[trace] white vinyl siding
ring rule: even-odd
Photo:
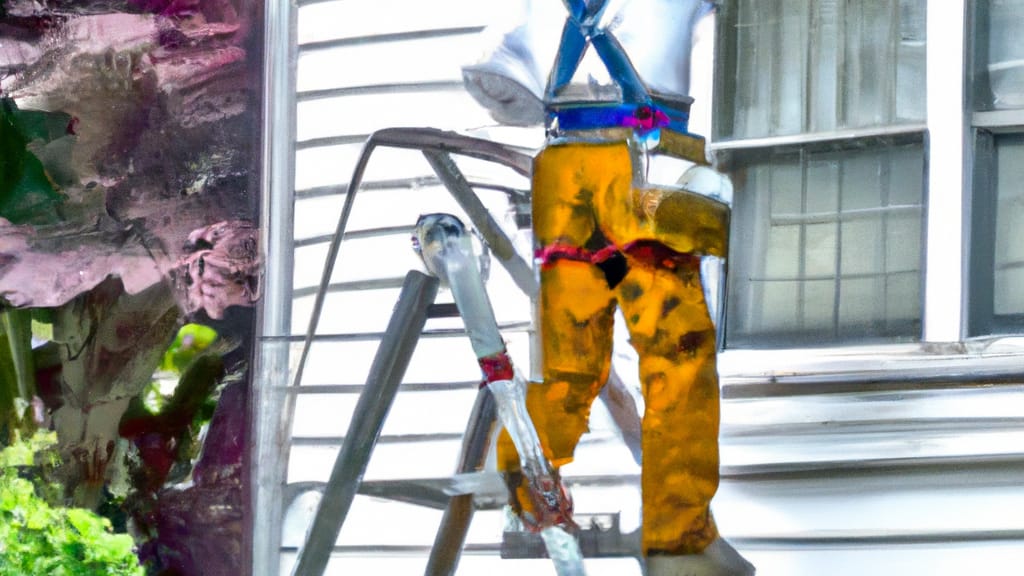
[[[289,378],[294,378],[325,262],[355,163],[369,134],[384,128],[427,127],[450,130],[522,147],[528,154],[543,142],[543,128],[521,129],[500,126],[462,89],[461,66],[474,60],[482,48],[480,32],[493,17],[493,6],[470,0],[431,2],[337,0],[298,3],[296,29],[294,186],[290,194],[292,216],[287,258],[291,259],[287,330],[278,339],[288,343]],[[470,221],[418,150],[381,147],[373,153],[351,213],[301,380],[284,389],[286,418],[281,460],[280,574],[289,574],[330,474],[407,271],[423,269],[410,244],[412,228],[421,213],[448,212]],[[441,519],[442,509],[396,500],[401,490],[389,488],[389,482],[451,477],[481,374],[460,318],[433,318],[427,322],[363,478],[364,487],[386,491],[389,498],[356,495],[325,573],[422,573]],[[597,405],[590,433],[579,447],[579,463],[566,468],[578,514],[623,514],[624,529],[634,529],[639,521],[636,480],[639,469],[603,407]],[[478,196],[527,260],[531,253],[529,230],[519,230],[511,198],[527,196],[529,180],[506,167],[465,156],[452,155]],[[500,508],[475,513],[458,574],[555,574],[548,560],[499,558],[505,519]],[[525,373],[530,371],[530,302],[492,256],[487,287],[512,358]],[[592,574],[639,574],[638,562],[627,557],[587,560]],[[436,302],[451,303],[451,294],[442,288]]]

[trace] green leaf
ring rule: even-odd
[[[210,327],[198,324],[185,324],[178,332],[174,340],[163,357],[160,368],[162,370],[175,372],[180,374],[184,371],[196,356],[207,348],[217,339],[218,335],[216,331]]]
[[[10,337],[5,333],[0,335],[0,425],[11,424],[15,429],[20,428],[20,416],[17,412],[17,406],[16,399],[20,398],[17,374],[13,358],[11,354]]]
[[[0,216],[16,224],[31,223],[51,223],[59,220],[55,208],[64,198],[55,189],[38,158],[26,148],[31,136],[37,136],[46,141],[50,136],[51,126],[37,114],[30,114],[19,110],[11,98],[0,98]]]
[[[53,338],[53,328],[52,323],[47,323],[41,322],[33,318],[31,321],[31,335],[40,340],[47,341],[51,341]]]
[[[15,107],[12,114],[14,123],[27,141],[40,140],[48,143],[68,135],[68,129],[72,122],[72,115],[61,112],[51,112],[35,110],[22,110]]]
[[[32,481],[19,477],[15,467],[18,463],[3,464],[0,474],[0,576],[51,576],[55,575],[78,576],[142,576],[144,571],[133,551],[134,545],[130,536],[112,533],[110,521],[89,510],[52,506],[37,494],[37,487]],[[5,450],[5,454],[17,453],[34,448],[49,451],[55,441],[52,433],[34,435],[29,441],[16,443],[12,452]]]
[[[19,397],[27,401],[35,395],[35,370],[31,343],[32,329],[31,312],[26,309],[6,309],[0,312],[0,321],[8,338],[8,344],[18,386]]]
[[[23,169],[22,160],[26,152],[27,141],[15,123],[14,118],[14,111],[16,107],[11,99],[0,99],[0,197],[6,197],[21,179]]]
[[[0,468],[7,468],[23,466],[32,466],[37,464],[35,456],[41,455],[44,460],[48,460],[53,447],[57,444],[56,431],[38,431],[26,440],[16,442],[0,451]]]
[[[45,224],[59,221],[55,208],[62,200],[63,196],[55,190],[39,159],[29,152],[25,152],[22,157],[22,167],[21,178],[9,192],[9,193],[0,199],[0,215],[16,224]]]
[[[72,508],[67,510],[67,516],[70,523],[78,532],[82,537],[88,540],[96,539],[98,533],[102,533],[110,528],[110,523],[105,519],[99,517],[93,513],[87,510],[79,508]]]
[[[34,463],[34,452],[28,444],[21,443],[17,443],[4,449],[0,454],[0,467],[32,466]]]

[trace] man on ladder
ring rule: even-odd
[[[569,11],[543,102],[550,141],[535,158],[532,184],[534,241],[541,280],[539,307],[544,380],[529,387],[526,401],[546,454],[556,469],[572,460],[575,447],[588,426],[590,407],[610,374],[614,309],[621,308],[637,354],[645,409],[642,425],[642,547],[647,575],[657,576],[754,574],[754,568],[719,536],[709,506],[719,484],[719,392],[716,365],[717,339],[706,301],[701,274],[701,258],[727,256],[729,205],[680,186],[658,186],[648,181],[647,168],[654,155],[662,154],[694,163],[692,170],[707,170],[703,138],[689,134],[688,59],[692,26],[709,6],[700,0],[636,0],[626,7],[652,13],[674,25],[663,38],[653,29],[645,42],[666,44],[663,51],[647,46],[646,62],[677,63],[685,72],[661,82],[658,95],[649,90],[611,32],[603,25],[605,1],[564,0]],[[587,47],[594,47],[621,95],[610,102],[592,87],[584,97],[567,98],[571,81]],[[530,524],[532,499],[520,473],[518,457],[506,434],[499,441],[498,461],[512,490],[512,507]],[[508,98],[488,98],[488,90],[517,76],[488,68],[486,63],[466,68],[467,86],[486,105],[507,106]],[[513,33],[504,37],[504,54],[522,54],[522,46],[510,51],[508,45],[522,39]],[[517,111],[529,111],[531,106],[520,102]]]

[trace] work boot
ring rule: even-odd
[[[727,541],[720,537],[712,542],[702,553],[689,555],[655,555],[646,558],[646,576],[753,576],[755,572],[755,567],[738,553]]]

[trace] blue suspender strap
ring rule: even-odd
[[[558,130],[588,130],[618,127],[631,128],[639,135],[645,136],[665,128],[679,134],[688,134],[689,106],[687,97],[667,102],[659,98],[652,98],[621,45],[613,35],[597,26],[609,0],[562,0],[569,13],[549,81],[546,96],[550,121],[557,121]],[[570,83],[589,44],[593,46],[612,79],[621,89],[623,103],[556,103],[558,92]],[[702,10],[713,10],[713,1],[704,0]]]
[[[577,25],[588,29],[593,28],[605,8],[608,4],[607,0],[562,0],[568,10],[571,19],[575,21]]]
[[[608,71],[611,77],[621,88],[624,102],[649,102],[645,86],[619,43],[613,36],[602,31],[598,31],[590,37],[591,42]]]
[[[561,39],[549,80],[545,100],[550,102],[555,99],[558,90],[569,84],[584,55],[588,42],[586,37],[572,19],[567,19],[563,30]]]
[[[649,102],[646,89],[621,46],[613,36],[597,28],[597,23],[600,19],[605,8],[608,4],[607,0],[563,0],[569,12],[547,90],[546,98],[551,101],[559,90],[569,83],[581,61],[588,42],[592,44],[608,71],[613,81],[622,88],[623,99],[627,102],[644,103]]]

